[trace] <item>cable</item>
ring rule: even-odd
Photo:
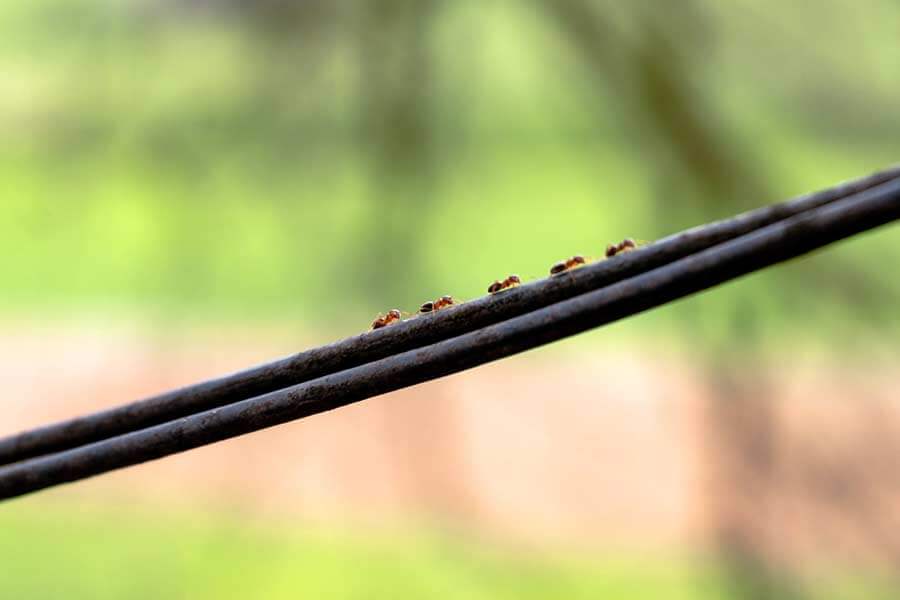
[[[253,397],[466,333],[552,304],[650,270],[753,230],[871,188],[900,177],[898,166],[818,192],[678,233],[611,260],[604,260],[573,271],[565,277],[547,278],[496,294],[482,297],[455,307],[368,332],[229,375],[181,388],[139,401],[0,438],[0,465],[6,464],[91,443]]]
[[[0,500],[162,457],[318,413],[493,361],[594,328],[666,303],[810,251],[900,218],[900,180],[894,180],[850,197],[813,209],[619,282],[453,338],[397,354],[270,393],[74,449],[0,468]]]

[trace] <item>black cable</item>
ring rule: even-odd
[[[63,452],[0,468],[0,498],[8,498],[162,457],[332,409],[509,356],[655,307],[900,218],[900,180],[894,180],[850,197],[813,209],[619,282],[459,336],[368,363],[267,394]]]
[[[765,207],[728,219],[681,232],[629,253],[575,270],[565,277],[541,279],[495,295],[482,297],[451,308],[352,337],[232,374],[185,387],[139,401],[0,438],[0,465],[73,448],[263,394],[476,330],[653,269],[688,255],[778,221],[821,206],[900,177],[899,166],[782,203]]]

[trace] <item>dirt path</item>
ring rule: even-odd
[[[595,352],[567,355],[551,352],[523,356],[307,419],[50,492],[67,501],[99,497],[226,507],[254,512],[292,514],[311,520],[354,519],[375,522],[421,518],[522,540],[603,540],[605,545],[694,545],[708,536],[711,525],[711,478],[718,464],[709,435],[711,390],[705,375],[677,356]],[[789,533],[789,552],[813,552],[823,530],[858,547],[873,548],[872,535],[861,534],[900,515],[900,484],[891,457],[900,456],[900,405],[889,368],[866,373],[811,364],[787,370],[772,366],[767,389],[779,392],[771,401],[778,416],[774,501],[776,526]],[[9,333],[0,337],[0,376],[8,388],[0,430],[4,433],[99,408],[247,366],[292,351],[282,340],[239,331],[155,340],[140,332],[94,332],[72,329],[62,334]],[[846,508],[861,503],[883,516],[847,524]],[[844,488],[870,489],[873,478],[879,481],[871,498],[845,492]],[[873,545],[895,551],[889,539]],[[824,520],[810,527],[809,515]]]

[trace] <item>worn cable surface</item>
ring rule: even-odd
[[[0,468],[0,498],[8,498],[150,460],[308,416],[493,361],[594,328],[708,288],[900,218],[900,178],[794,216],[621,281],[467,333],[318,378],[297,385],[70,450]]]
[[[611,260],[601,261],[576,270],[564,277],[542,279],[493,295],[482,297],[453,308],[418,317],[378,330],[364,333],[232,374],[188,386],[131,403],[0,438],[0,465],[72,448],[257,396],[476,330],[650,270],[754,230],[899,178],[900,170],[898,166],[821,191],[678,233]]]

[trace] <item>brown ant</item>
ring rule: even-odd
[[[378,329],[389,325],[401,319],[401,312],[397,309],[392,309],[383,315],[379,315],[372,324],[372,329]]]
[[[449,306],[454,305],[454,301],[452,297],[448,295],[445,295],[434,301],[430,301],[423,304],[422,305],[419,310],[420,313],[428,313],[436,311]]]
[[[521,282],[520,278],[516,275],[511,275],[502,281],[496,280],[488,287],[487,293],[494,294],[509,288],[519,285]]]
[[[586,259],[582,256],[578,255],[564,261],[561,261],[553,265],[550,270],[550,275],[557,275],[572,269],[586,264]]]
[[[617,245],[609,244],[606,249],[606,257],[609,258],[627,251],[635,250],[636,246],[636,242],[631,238],[626,238]]]
[[[451,296],[445,295],[438,299],[434,303],[434,311],[454,305],[455,301]]]

